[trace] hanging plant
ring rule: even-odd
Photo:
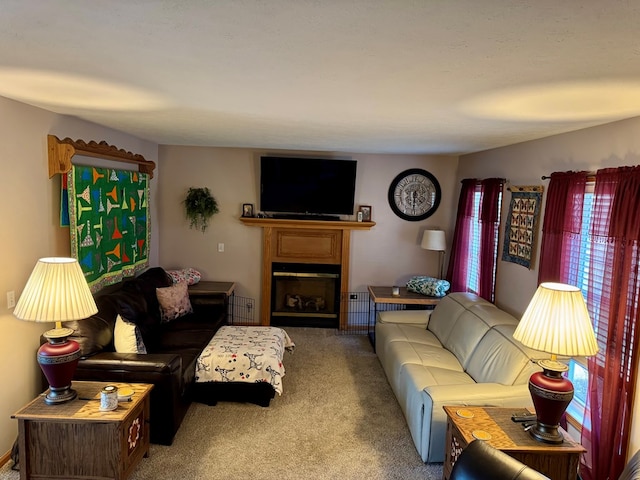
[[[208,188],[189,188],[187,195],[184,201],[186,216],[190,223],[189,227],[199,229],[204,233],[209,225],[210,218],[219,211],[217,203],[215,199],[211,194]]]

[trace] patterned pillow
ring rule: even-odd
[[[161,288],[157,288],[156,292],[160,307],[161,318],[162,322],[169,322],[194,311],[189,299],[187,282],[181,281],[169,287]]]
[[[114,345],[117,353],[135,353],[146,354],[147,352],[142,336],[138,327],[133,323],[126,320],[118,314],[116,320],[114,331]]]
[[[426,276],[415,276],[409,280],[406,286],[409,291],[422,294],[427,296],[440,297],[445,296],[450,287],[450,283],[443,279],[438,279]]]
[[[201,273],[193,268],[184,268],[186,269],[172,270],[168,270],[167,273],[172,279],[175,284],[181,281],[185,281],[189,285],[193,285],[198,283],[201,279]]]

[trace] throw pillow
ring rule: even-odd
[[[188,291],[188,286],[186,282],[180,282],[168,287],[155,289],[160,306],[161,318],[163,322],[169,322],[189,313],[194,312],[189,298]]]
[[[438,279],[426,276],[415,276],[409,280],[406,286],[408,290],[428,296],[441,297],[445,296],[450,287],[450,283],[443,279]]]
[[[145,354],[147,353],[146,348],[139,329],[135,324],[126,320],[118,314],[116,320],[114,331],[114,345],[117,353],[136,353]]]
[[[186,269],[171,270],[167,270],[167,274],[171,277],[174,283],[177,283],[181,281],[185,281],[189,285],[193,285],[198,283],[201,279],[201,273],[193,268],[184,268]]]

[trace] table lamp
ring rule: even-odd
[[[72,258],[41,258],[36,264],[13,312],[18,319],[39,322],[56,322],[56,327],[44,333],[48,341],[39,348],[37,355],[37,360],[49,384],[49,389],[45,397],[45,403],[52,405],[66,402],[76,398],[76,392],[71,389],[71,382],[80,357],[79,343],[67,338],[74,332],[71,328],[62,328],[62,321],[81,320],[95,314],[98,310],[83,273],[77,261]]]
[[[534,373],[529,379],[529,387],[536,413],[536,425],[529,430],[532,437],[544,443],[557,444],[564,442],[563,435],[558,431],[561,418],[573,397],[574,391],[572,383],[561,375],[569,368],[557,360],[557,356],[590,356],[598,353],[598,346],[587,308],[581,292],[577,287],[559,283],[542,283],[534,295],[512,337],[528,347],[551,354],[551,358],[537,361],[543,371]]]
[[[443,275],[444,255],[446,248],[445,232],[441,230],[424,230],[421,243],[421,248],[426,250],[439,251],[439,278],[442,279]]]

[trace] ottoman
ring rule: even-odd
[[[232,401],[253,403],[267,407],[277,392],[280,396],[283,391],[282,379],[285,373],[283,358],[285,351],[293,352],[295,346],[288,335],[283,329],[275,327],[235,326],[222,326],[199,356],[196,367],[196,381],[194,385],[194,400],[213,406],[219,401]]]

